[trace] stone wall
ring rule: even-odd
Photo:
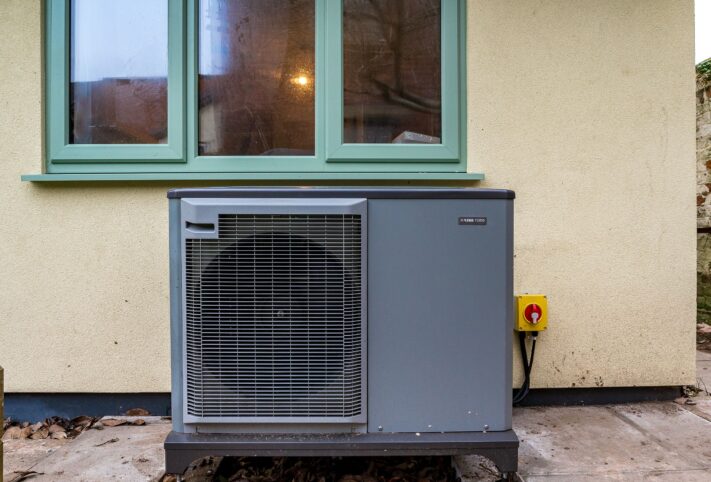
[[[697,113],[696,137],[697,145],[697,227],[699,228],[697,250],[697,288],[698,298],[697,302],[698,320],[711,324],[711,59],[698,65],[696,83]]]
[[[697,80],[696,84],[697,104],[697,125],[696,129],[697,149],[697,220],[699,228],[707,228],[711,227],[711,181],[711,63],[711,59],[697,65]]]

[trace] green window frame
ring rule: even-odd
[[[442,104],[442,143],[434,145],[416,144],[347,144],[343,142],[343,129],[331,126],[343,126],[343,68],[332,69],[331,80],[326,87],[327,105],[333,106],[326,111],[327,124],[326,141],[329,162],[350,162],[357,160],[368,162],[443,162],[456,162],[460,160],[460,138],[464,139],[464,132],[459,133],[460,109],[464,110],[463,102],[464,92],[465,82],[459,83],[463,73],[463,60],[460,56],[460,42],[459,31],[465,29],[459,22],[460,15],[464,19],[464,3],[457,0],[441,0],[442,36],[441,40]],[[326,8],[326,65],[342,65],[343,40],[342,1],[331,1]]]
[[[47,17],[46,47],[47,91],[47,103],[46,107],[48,159],[52,166],[77,165],[70,170],[80,172],[90,164],[109,165],[126,163],[185,162],[184,149],[184,114],[183,99],[185,94],[184,85],[184,54],[181,46],[184,35],[183,18],[184,0],[171,0],[168,4],[168,90],[167,94],[168,122],[168,144],[145,145],[139,144],[122,145],[116,144],[69,144],[69,73],[71,0],[49,0],[46,5]]]
[[[168,20],[169,60],[168,89],[168,143],[161,145],[69,145],[68,59],[70,44],[70,0],[45,0],[46,54],[46,92],[45,117],[46,145],[44,174],[25,175],[22,179],[32,181],[88,180],[128,180],[293,179],[392,179],[471,180],[484,179],[481,173],[467,173],[466,144],[466,68],[465,62],[466,26],[465,0],[442,0],[442,70],[442,144],[343,144],[343,26],[342,1],[316,0],[315,47],[316,62],[315,91],[315,153],[311,156],[198,156],[198,97],[197,90],[198,18],[199,0],[169,0]]]

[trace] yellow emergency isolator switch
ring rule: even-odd
[[[514,330],[521,332],[536,332],[545,330],[547,327],[548,316],[547,299],[545,295],[534,295],[526,294],[516,296],[516,320]]]

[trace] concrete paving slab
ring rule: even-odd
[[[689,408],[695,408],[699,405],[680,405],[668,403],[652,403],[615,406],[610,409],[627,423],[641,432],[650,440],[662,447],[670,454],[686,462],[685,469],[711,469],[711,422],[693,413]]]
[[[52,482],[79,481],[91,482],[103,480],[138,481],[151,481],[158,480],[164,472],[164,462],[163,441],[171,429],[171,423],[158,417],[139,417],[147,421],[145,426],[129,426],[107,427],[102,430],[88,430],[69,443],[58,449],[35,465],[31,469],[42,474],[32,478],[33,482]],[[137,417],[109,417],[133,419]]]
[[[695,404],[693,405],[684,405],[685,409],[706,420],[711,422],[711,398],[694,398]]]
[[[55,451],[71,441],[67,440],[58,440],[48,439],[40,440],[22,439],[3,440],[3,476],[2,480],[9,481],[14,477],[14,473],[29,470],[33,467],[41,460],[47,457]]]
[[[697,350],[697,358],[696,356],[697,361],[711,361],[711,352],[705,351]]]
[[[696,397],[694,405],[680,405],[670,402],[599,407],[548,407],[518,408],[514,410],[514,426],[521,440],[520,457],[520,473],[523,481],[636,481],[640,480],[705,482],[711,480],[711,397]],[[164,465],[163,442],[171,427],[170,422],[157,417],[142,417],[148,424],[144,426],[124,426],[87,431],[74,440],[5,440],[5,477],[10,480],[13,471],[34,470],[43,474],[30,479],[40,481],[157,480],[162,476]],[[457,458],[465,480],[484,480],[495,475],[476,458]],[[699,352],[697,359],[698,373],[703,380],[711,370],[711,354]],[[138,417],[109,417],[134,420]]]
[[[680,471],[674,471],[656,472],[652,471],[641,474],[638,472],[626,472],[599,474],[594,474],[556,475],[530,476],[525,478],[523,482],[609,482],[613,481],[634,482],[638,482],[642,480],[660,482],[709,482],[709,473],[704,470],[682,470]]]
[[[711,359],[709,360],[697,360],[697,376],[699,388],[707,392],[711,392]]]
[[[543,407],[516,409],[514,413],[514,427],[521,439],[520,458],[520,474],[524,480],[640,480],[647,477],[658,480],[667,473],[691,472],[711,481],[711,470],[706,459],[706,447],[711,447],[711,432],[707,421],[667,401],[660,404],[642,404],[641,409],[646,412],[648,405],[652,415],[638,417],[633,408],[589,407]],[[683,443],[683,436],[689,431],[701,434],[693,439],[698,445],[689,449],[690,443],[676,448],[674,443]],[[660,432],[679,424],[674,436],[656,435],[655,421],[660,423]]]

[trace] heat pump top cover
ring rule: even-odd
[[[209,200],[191,199],[183,209],[185,348],[185,417],[195,421],[252,421],[315,420],[352,422],[364,418],[365,320],[363,306],[365,258],[364,239],[366,207],[364,200],[294,200],[290,202],[262,200]]]

